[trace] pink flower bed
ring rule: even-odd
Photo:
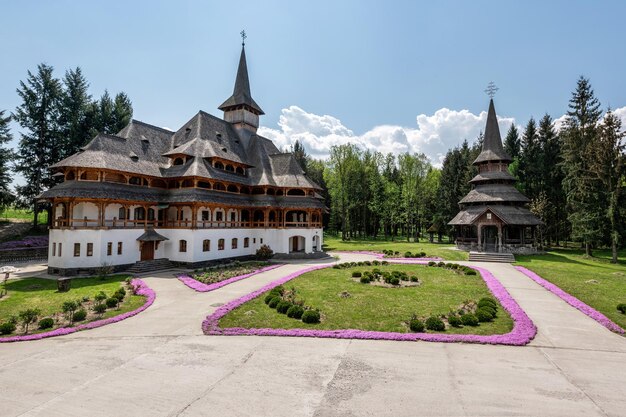
[[[135,278],[131,281],[131,285],[135,288],[135,294],[146,297],[145,303],[141,307],[129,312],[105,319],[98,320],[72,327],[65,327],[56,329],[51,331],[28,335],[15,336],[0,338],[0,343],[25,341],[36,340],[56,336],[66,335],[83,330],[91,329],[118,322],[128,318],[134,316],[148,308],[154,302],[156,295],[154,291],[150,288],[140,279]]]
[[[219,320],[232,310],[279,285],[283,284],[305,273],[328,267],[323,265],[308,268],[288,275],[267,285],[260,289],[230,302],[220,307],[213,313],[206,318],[202,325],[203,332],[208,335],[249,335],[272,336],[312,337],[350,339],[368,339],[409,341],[456,342],[511,345],[524,345],[530,342],[536,334],[537,330],[532,321],[510,295],[498,280],[488,271],[482,268],[476,267],[492,293],[500,302],[505,310],[510,314],[514,321],[514,326],[512,331],[506,334],[498,335],[471,335],[449,334],[414,333],[367,331],[353,329],[341,330],[291,329],[255,328],[219,328]]]
[[[232,283],[241,280],[248,278],[254,275],[274,269],[283,265],[278,264],[261,268],[250,273],[237,276],[216,283],[210,284],[206,284],[199,281],[188,275],[184,274],[179,275],[177,278],[187,286],[192,289],[199,292],[207,292],[215,290]]]
[[[520,266],[515,266],[516,269],[531,279],[569,304],[606,327],[612,331],[623,335],[625,331],[618,325],[601,313],[563,290],[557,286],[542,278],[532,271]]]

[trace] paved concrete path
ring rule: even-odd
[[[0,345],[0,416],[412,416],[424,415],[485,416],[525,415],[534,416],[621,416],[626,408],[626,338],[613,334],[506,264],[476,264],[492,271],[538,326],[540,332],[530,346],[518,347],[416,342],[360,341],[302,338],[203,336],[199,324],[216,306],[258,288],[286,274],[310,266],[310,264],[290,264],[208,293],[196,293],[167,273],[144,279],[158,293],[154,305],[136,317],[94,330],[39,341]],[[345,259],[368,259],[367,255],[340,255]]]

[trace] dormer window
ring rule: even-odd
[[[174,159],[173,164],[174,165],[183,165],[185,161],[184,160],[183,158],[179,157],[178,157]]]

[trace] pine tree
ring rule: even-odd
[[[91,137],[90,135],[93,121],[87,114],[91,100],[91,96],[87,92],[89,85],[83,74],[79,66],[76,69],[67,71],[63,80],[63,91],[61,96],[60,105],[59,128],[61,136],[64,142],[62,159],[76,153],[80,147],[84,146]]]
[[[624,231],[624,212],[620,201],[626,179],[626,157],[625,153],[626,145],[623,140],[626,135],[621,128],[621,120],[609,109],[599,127],[597,146],[593,148],[590,170],[596,175],[608,197],[608,205],[602,208],[610,228],[609,233],[612,252],[612,263],[618,263],[617,251],[621,236]]]
[[[513,160],[519,158],[521,151],[521,143],[518,131],[515,123],[512,123],[508,131],[504,142],[504,146],[505,150]]]
[[[115,97],[114,101],[112,117],[112,121],[110,124],[109,131],[106,133],[115,134],[121,130],[131,121],[133,113],[132,103],[128,97],[124,92],[119,92]]]
[[[58,161],[62,151],[62,145],[59,139],[58,123],[59,115],[59,101],[61,94],[61,82],[53,76],[53,67],[45,64],[40,64],[35,75],[29,71],[26,82],[21,81],[17,92],[22,101],[21,105],[17,107],[13,117],[25,131],[21,136],[18,148],[17,157],[16,171],[22,174],[26,181],[25,185],[17,187],[17,192],[24,206],[32,206],[34,215],[34,227],[37,227],[39,208],[35,201],[35,197],[55,183],[49,172],[49,166]]]
[[[10,164],[13,159],[14,155],[11,149],[5,147],[5,145],[13,139],[9,129],[10,116],[4,117],[5,112],[3,109],[0,113],[0,211],[3,211],[7,206],[13,202],[14,198],[13,194],[10,189],[12,178],[10,170]]]
[[[521,151],[518,168],[518,173],[520,181],[519,186],[525,195],[532,200],[538,197],[541,188],[540,185],[539,161],[540,151],[537,138],[537,127],[536,122],[532,116],[528,122],[523,133],[521,141]]]
[[[292,146],[290,151],[294,156],[296,160],[301,168],[306,174],[307,171],[307,160],[308,156],[304,147],[300,141],[296,140]]]
[[[564,178],[563,184],[567,202],[568,216],[572,229],[572,237],[583,242],[586,254],[591,257],[593,244],[600,240],[602,224],[604,219],[601,208],[603,203],[603,197],[600,182],[590,169],[590,158],[594,148],[597,144],[598,130],[597,126],[601,115],[600,104],[594,93],[589,80],[581,76],[569,102],[569,111],[561,134]]]

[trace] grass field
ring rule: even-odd
[[[12,208],[8,208],[0,213],[0,221],[4,220],[7,221],[12,219],[27,220],[32,222],[33,218],[33,212],[28,210]],[[47,211],[39,212],[38,221],[41,224],[47,224]]]
[[[610,264],[610,251],[594,250],[594,257],[590,258],[585,256],[581,250],[552,250],[545,255],[525,256],[516,256],[517,264],[526,267],[602,313],[608,317],[623,328],[626,328],[626,316],[615,309],[618,303],[626,303],[626,255],[626,251],[622,250],[620,254],[621,262],[617,264]]]
[[[304,274],[290,281],[284,285],[286,289],[296,288],[300,297],[304,299],[306,305],[321,310],[322,322],[314,325],[308,325],[279,313],[264,304],[264,294],[235,309],[220,320],[220,327],[273,328],[357,329],[362,330],[404,332],[409,331],[404,323],[409,320],[414,313],[422,319],[432,315],[446,314],[451,310],[456,310],[464,302],[492,295],[479,275],[471,276],[459,275],[449,270],[419,265],[390,265],[376,267],[383,271],[400,270],[416,274],[423,283],[418,287],[386,288],[361,283],[351,278],[351,272],[370,270],[374,268],[365,266],[345,269],[336,269],[328,268]],[[449,328],[446,333],[469,334],[501,334],[509,332],[512,328],[512,320],[500,305],[497,318],[492,323],[482,323],[477,327]],[[345,299],[339,295],[345,290],[351,295]]]
[[[340,250],[345,251],[357,251],[361,250],[370,251],[381,251],[385,249],[400,252],[401,255],[407,251],[416,252],[424,252],[429,256],[437,256],[447,260],[467,260],[468,256],[467,252],[455,250],[453,243],[430,243],[425,239],[421,242],[407,242],[406,238],[393,241],[380,239],[380,240],[369,239],[359,240],[342,241],[340,237],[325,235],[324,246],[326,251]]]
[[[78,278],[72,280],[71,289],[67,292],[58,293],[56,281],[38,278],[30,278],[15,280],[9,280],[7,284],[8,295],[0,299],[0,323],[7,321],[12,316],[17,315],[20,311],[30,308],[38,308],[41,312],[40,319],[62,311],[62,302],[80,300],[84,297],[92,298],[101,291],[110,296],[123,285],[126,275],[109,276],[104,280],[97,278]],[[135,309],[144,304],[144,297],[129,294],[121,305],[119,310],[109,309],[101,317],[106,318],[118,315]],[[29,327],[29,333],[36,333],[37,325]],[[16,334],[20,333],[19,326]]]

